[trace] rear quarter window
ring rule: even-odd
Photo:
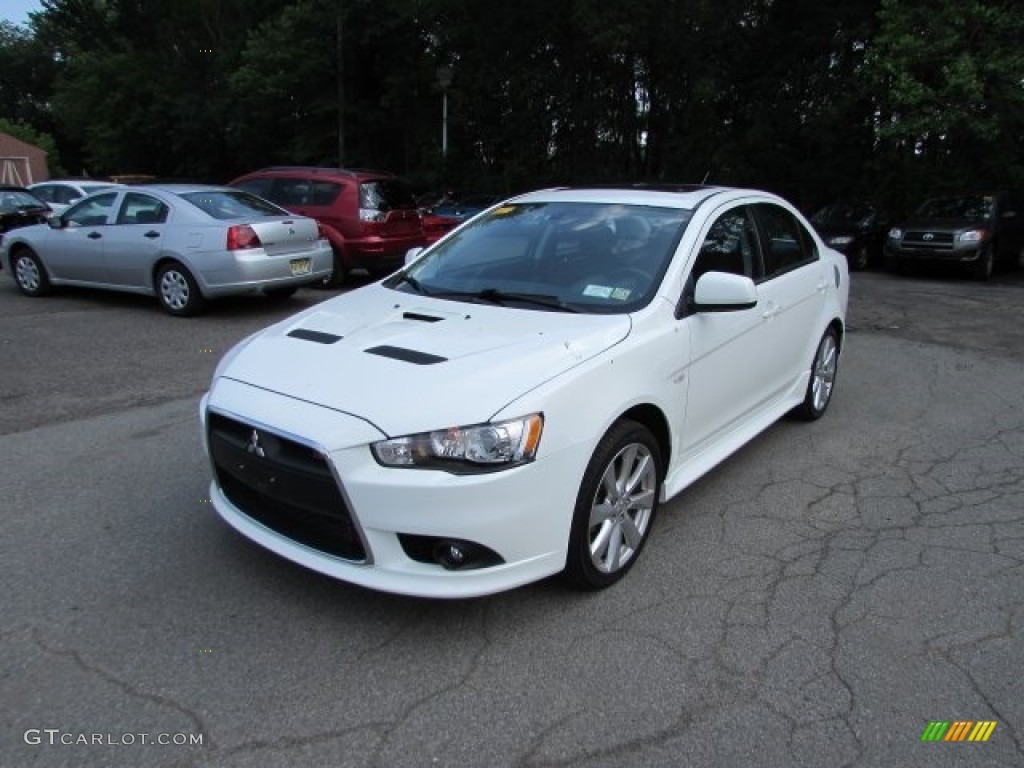
[[[397,209],[416,209],[416,203],[410,188],[397,179],[379,179],[361,183],[359,189],[359,208],[364,209],[386,211]]]
[[[259,197],[241,190],[213,190],[184,193],[179,196],[215,219],[226,220],[238,218],[271,217],[288,215],[287,211]]]

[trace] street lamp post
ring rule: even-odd
[[[453,73],[451,68],[446,66],[440,66],[437,70],[438,81],[442,89],[442,156],[446,157],[448,149],[448,107],[447,92],[452,81]]]

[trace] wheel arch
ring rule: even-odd
[[[180,259],[165,254],[158,258],[153,264],[150,275],[150,286],[153,291],[154,295],[158,293],[159,289],[156,283],[160,269],[169,264],[177,264],[187,271],[192,277],[196,284],[199,288],[200,294],[203,298],[208,298],[205,293],[202,279],[185,263]]]
[[[668,420],[661,409],[651,403],[641,403],[633,406],[618,417],[609,428],[622,421],[633,421],[646,427],[654,436],[657,442],[663,465],[663,472],[667,471],[671,457],[671,433]]]

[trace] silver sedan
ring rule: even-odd
[[[45,294],[52,286],[75,285],[154,295],[169,314],[183,316],[199,313],[208,299],[233,294],[259,292],[280,299],[291,295],[302,285],[320,283],[332,272],[332,251],[314,219],[297,216],[242,190],[206,185],[148,185],[95,192],[44,224],[23,228],[2,237],[0,257],[22,293],[33,297]]]

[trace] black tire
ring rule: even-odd
[[[268,300],[277,301],[283,301],[288,299],[294,295],[298,290],[298,286],[289,286],[285,287],[264,289],[264,295]]]
[[[50,291],[51,285],[46,270],[38,256],[30,248],[22,246],[10,256],[11,271],[17,287],[20,292],[27,296],[36,297],[44,295]]]
[[[972,276],[981,281],[987,281],[992,277],[995,267],[995,256],[994,249],[990,243],[982,249],[979,253],[977,261],[972,265],[971,270]]]
[[[156,274],[154,286],[158,300],[165,311],[172,315],[181,317],[197,315],[205,308],[206,302],[196,281],[186,267],[179,263],[173,261],[162,264]]]
[[[860,244],[854,251],[849,262],[850,268],[857,271],[866,270],[870,264],[870,256],[868,248],[866,244]]]
[[[348,275],[344,262],[342,253],[334,249],[333,254],[333,270],[331,275],[323,280],[323,286],[329,288],[340,288],[346,282]]]
[[[792,412],[794,416],[807,421],[812,421],[821,417],[827,409],[833,394],[836,375],[838,371],[839,349],[838,333],[831,325],[825,332],[818,344],[812,364],[810,378],[803,403]]]
[[[586,469],[577,498],[568,546],[564,578],[576,587],[591,590],[606,588],[621,579],[635,563],[648,537],[655,520],[664,472],[659,446],[649,429],[635,422],[624,420],[615,424],[600,440]],[[604,482],[606,475],[615,482]]]

